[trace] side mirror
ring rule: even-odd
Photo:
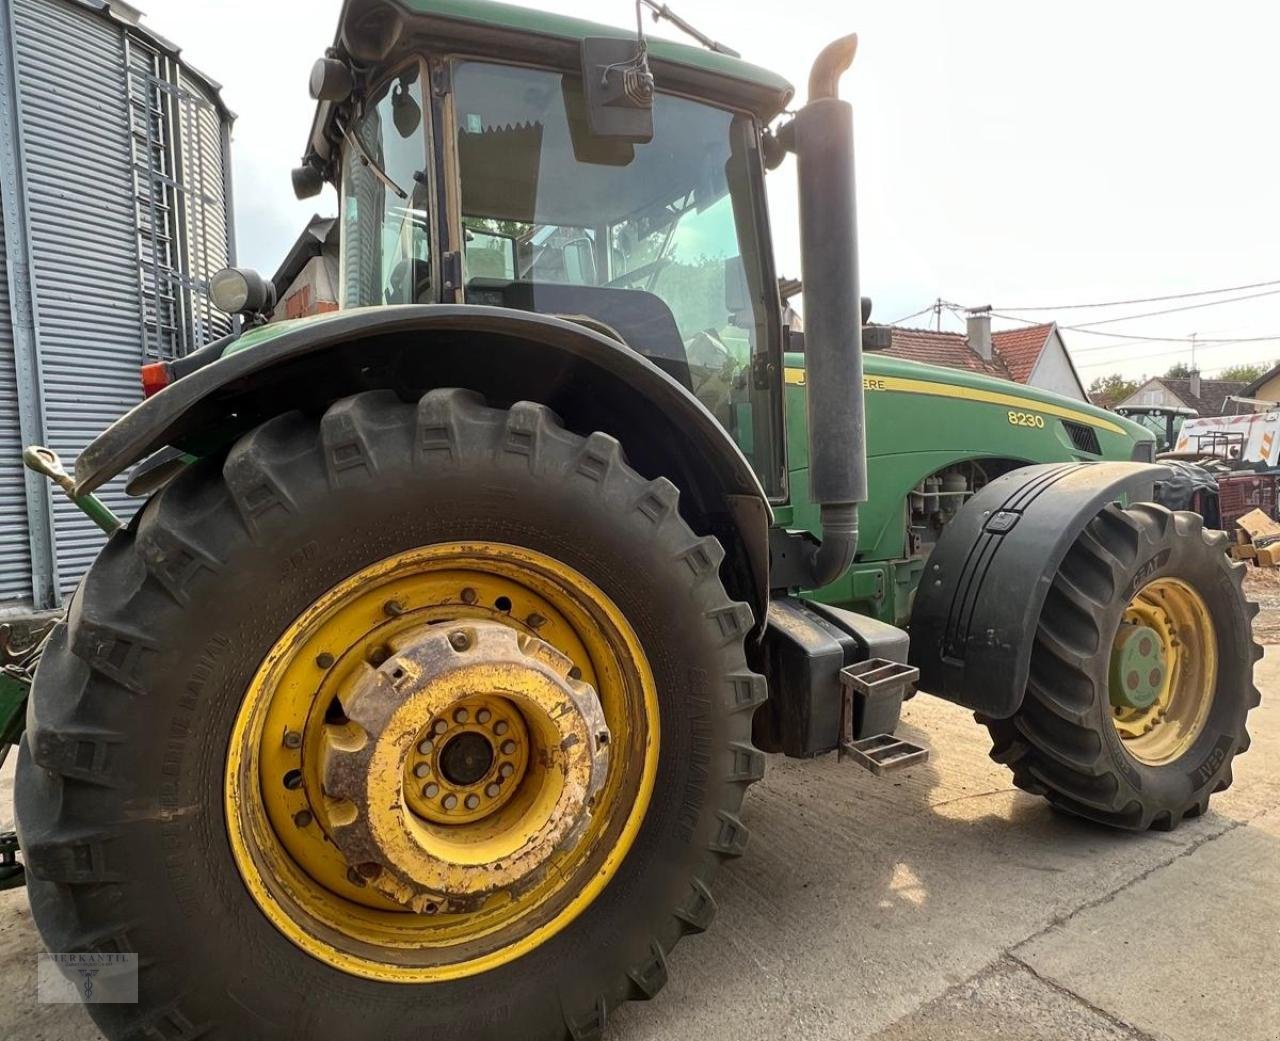
[[[652,140],[654,134],[653,115],[654,80],[647,61],[647,53],[643,42],[633,39],[590,37],[581,40],[581,61],[588,127],[594,136],[644,144]]]

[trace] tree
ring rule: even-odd
[[[1216,375],[1218,379],[1251,383],[1270,370],[1273,366],[1264,362],[1255,363],[1239,363],[1225,367]]]
[[[1165,378],[1189,378],[1192,373],[1190,366],[1184,362],[1177,362],[1168,369],[1165,374]]]
[[[1095,378],[1088,388],[1088,396],[1093,403],[1105,408],[1111,408],[1134,393],[1140,384],[1137,380],[1127,378],[1117,373]]]

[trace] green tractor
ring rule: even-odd
[[[1017,784],[1065,811],[1126,829],[1175,826],[1228,784],[1255,694],[1249,608],[1219,533],[1148,502],[1161,469],[1062,444],[1052,463],[1019,443],[1063,419],[1138,444],[1131,427],[1032,393],[863,358],[854,221],[852,107],[836,93],[857,41],[838,39],[815,59],[806,102],[791,114],[792,87],[703,37],[692,47],[513,7],[457,0],[347,0],[334,43],[311,75],[318,107],[294,186],[303,197],[332,182],[341,192],[343,310],[317,319],[261,326],[145,374],[150,397],[89,445],[59,482],[86,509],[103,483],[125,472],[144,504],[107,542],[43,649],[19,750],[15,805],[34,918],[51,951],[137,954],[138,1002],[88,1005],[107,1038],[599,1039],[612,1009],[661,990],[676,941],[712,925],[716,868],[747,848],[742,795],[765,771],[764,748],[806,758],[834,750],[877,772],[918,762],[926,752],[895,735],[901,701],[914,685],[977,711]],[[787,402],[786,335],[764,199],[766,169],[797,161],[805,302],[805,426]],[[224,307],[253,317],[270,309],[272,288],[250,272],[226,270],[212,288]],[[969,438],[940,430],[938,399],[987,410]]]

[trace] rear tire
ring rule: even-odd
[[[1261,697],[1252,682],[1253,665],[1263,651],[1252,639],[1251,620],[1258,608],[1244,598],[1241,586],[1244,566],[1227,558],[1225,533],[1205,530],[1200,515],[1172,512],[1153,503],[1126,508],[1111,504],[1088,525],[1064,558],[1046,599],[1034,638],[1028,686],[1023,704],[1011,719],[994,720],[980,716],[993,738],[992,758],[1011,767],[1016,786],[1044,797],[1057,809],[1125,830],[1170,829],[1185,818],[1203,814],[1212,794],[1231,785],[1233,757],[1249,748],[1245,717]],[[1144,761],[1133,754],[1133,741],[1120,735],[1109,685],[1110,651],[1127,608],[1138,593],[1168,579],[1189,588],[1201,599],[1212,621],[1213,647],[1187,647],[1185,653],[1216,659],[1217,668],[1204,718],[1181,752],[1167,761]]]
[[[750,743],[752,711],[765,699],[765,680],[748,669],[742,644],[753,620],[748,606],[729,600],[718,574],[724,551],[713,537],[698,537],[680,516],[675,485],[636,474],[611,436],[568,433],[545,407],[525,402],[497,411],[468,391],[442,389],[411,405],[384,391],[338,401],[318,421],[294,412],[271,420],[241,438],[224,460],[197,463],[159,492],[102,551],[53,636],[35,680],[18,769],[16,804],[34,917],[49,950],[137,952],[141,967],[139,1005],[91,1004],[88,1010],[108,1038],[272,1039],[284,1036],[455,1041],[574,1041],[600,1037],[608,1012],[627,999],[650,998],[666,983],[666,955],[683,934],[705,930],[717,908],[707,886],[720,862],[742,853],[748,834],[737,816],[745,788],[763,773],[763,757]],[[317,598],[352,574],[409,548],[476,539],[524,547],[572,566],[612,599],[636,633],[656,683],[662,730],[655,786],[634,843],[606,887],[565,927],[507,964],[437,983],[391,983],[349,974],[303,951],[275,928],[251,897],[229,847],[223,797],[229,739],[246,688],[278,636]]]

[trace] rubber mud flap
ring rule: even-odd
[[[944,529],[927,563],[912,611],[910,663],[920,669],[920,689],[993,718],[1007,718],[1018,710],[1026,688],[1033,638],[1048,589],[1061,561],[1081,531],[1109,502],[1149,500],[1155,483],[1168,477],[1164,466],[1123,462],[1041,464],[1020,468],[995,479],[978,492]]]

